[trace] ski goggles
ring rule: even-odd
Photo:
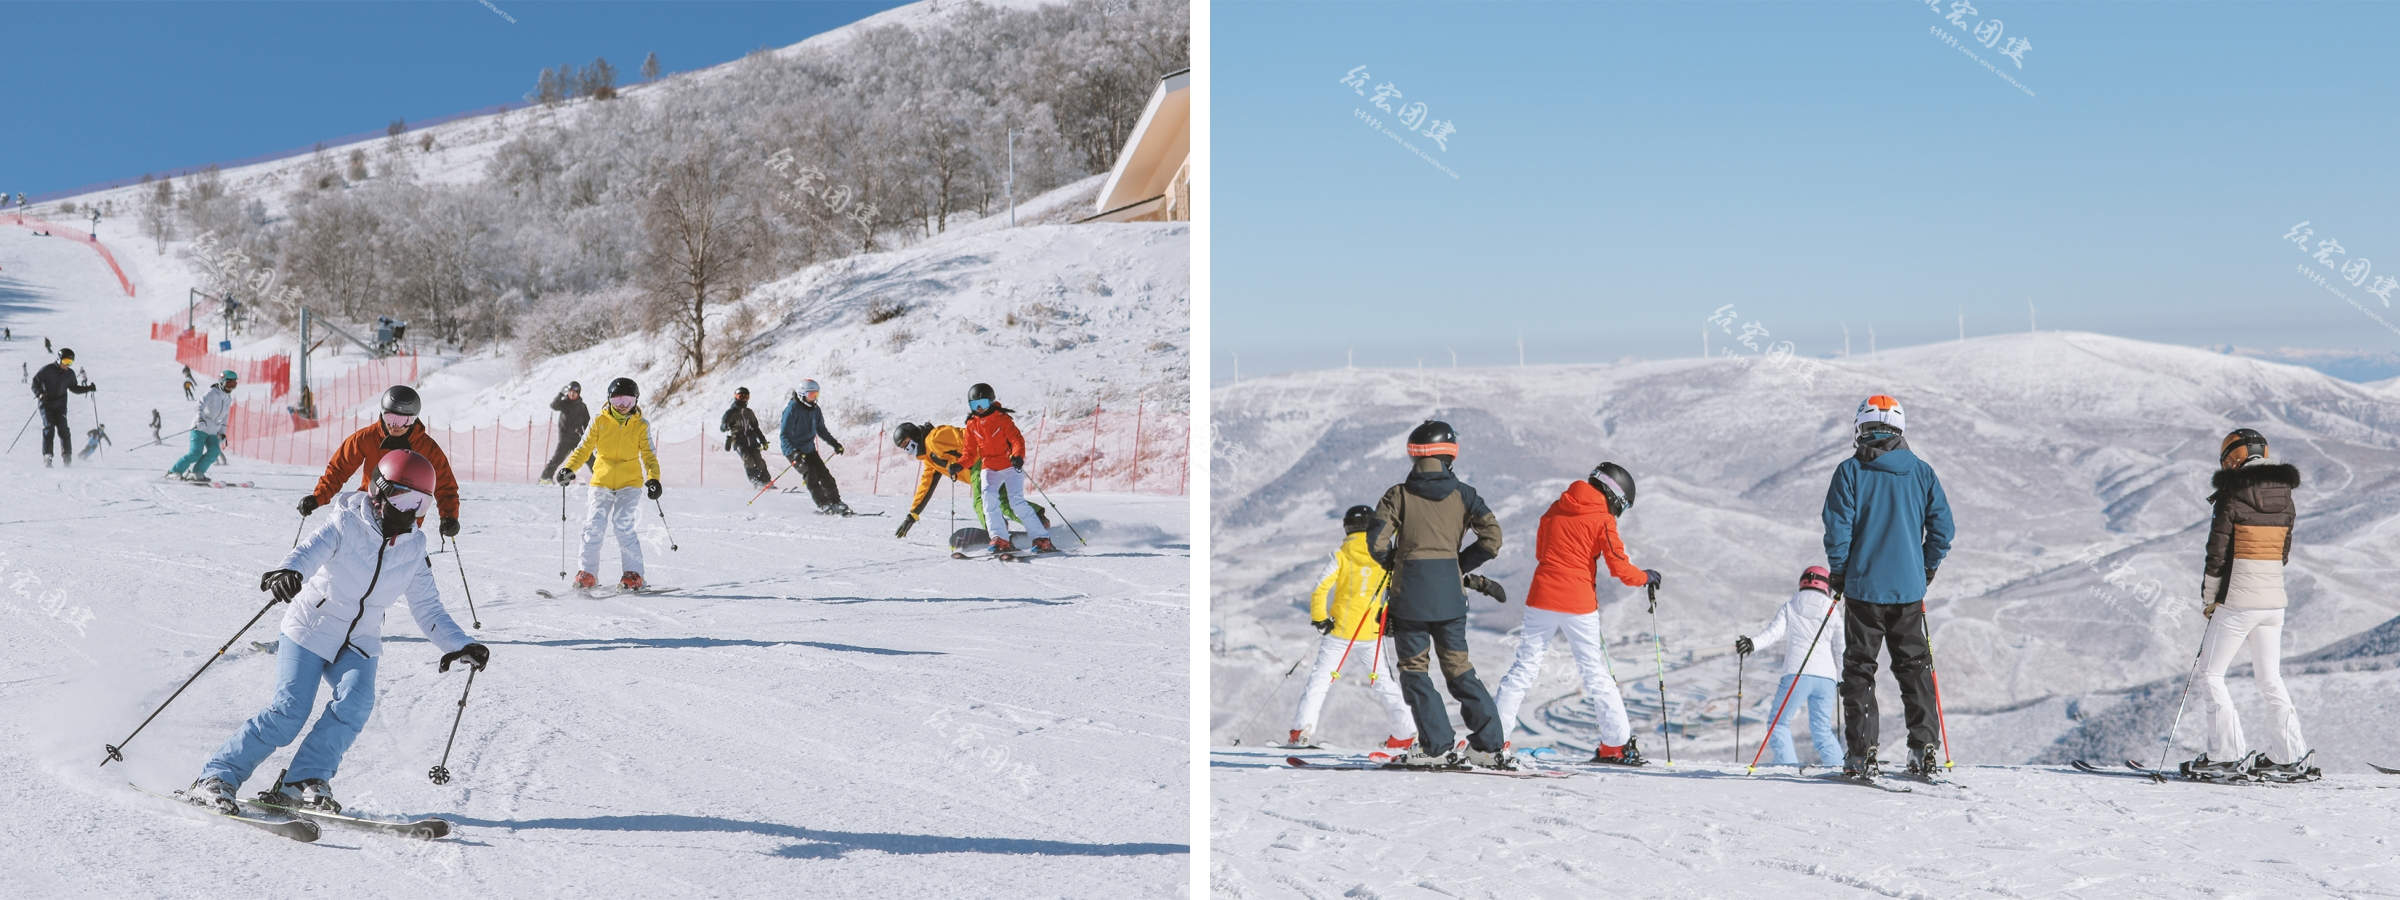
[[[618,396],[609,398],[609,405],[614,409],[620,412],[629,411],[636,405],[637,398],[626,396]]]
[[[423,508],[431,499],[430,495],[423,492],[401,486],[395,485],[388,489],[384,502],[389,507],[406,512],[414,512]]]
[[[386,413],[381,416],[381,421],[387,426],[391,428],[405,429],[416,421],[416,417],[397,413]]]
[[[994,401],[987,398],[978,398],[970,401],[970,408],[976,412],[982,412],[987,411],[993,407]]]
[[[915,441],[908,441],[903,444],[905,451],[912,457],[918,456],[922,455],[922,449],[920,444]]]

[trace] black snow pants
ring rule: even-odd
[[[1401,689],[1418,729],[1418,746],[1431,753],[1447,752],[1455,743],[1455,734],[1447,709],[1433,681],[1431,670],[1436,654],[1451,696],[1457,700],[1470,733],[1468,743],[1476,750],[1493,751],[1502,748],[1501,728],[1495,702],[1469,662],[1465,617],[1435,622],[1390,619],[1388,630],[1394,642]]]
[[[554,453],[540,473],[544,480],[552,479],[565,460],[581,442],[583,434],[580,430],[570,431],[563,428],[559,432]],[[592,461],[587,459],[583,467],[587,473],[591,471]]]
[[[813,450],[806,450],[801,452],[795,461],[802,474],[803,482],[816,505],[821,508],[841,502],[838,486],[824,462],[820,453]]]
[[[41,415],[43,420],[42,449],[44,457],[52,456],[52,438],[56,435],[58,455],[67,456],[71,465],[73,450],[73,434],[67,422],[67,409],[64,403],[53,406],[44,402],[41,406]]]
[[[1877,604],[1852,600],[1842,604],[1847,629],[1840,697],[1846,728],[1846,747],[1850,765],[1859,767],[1878,753],[1879,723],[1875,684],[1879,652],[1888,645],[1892,673],[1901,690],[1908,747],[1912,752],[1939,746],[1933,682],[1933,667],[1923,603]]]

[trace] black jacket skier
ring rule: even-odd
[[[1427,421],[1410,434],[1407,452],[1415,460],[1409,478],[1385,492],[1367,529],[1367,546],[1389,575],[1388,635],[1394,640],[1402,690],[1418,728],[1419,744],[1400,761],[1418,765],[1441,765],[1461,761],[1451,754],[1456,735],[1429,672],[1437,654],[1450,695],[1457,700],[1470,733],[1464,761],[1488,767],[1514,768],[1502,751],[1503,737],[1495,703],[1469,661],[1463,581],[1465,574],[1496,557],[1503,541],[1498,521],[1473,488],[1458,480],[1450,469],[1458,451],[1454,433],[1446,423]],[[1476,540],[1462,551],[1459,544],[1470,531]]]
[[[43,421],[42,446],[46,466],[53,455],[52,440],[56,435],[57,455],[66,457],[70,465],[73,457],[72,433],[67,424],[66,411],[70,394],[83,394],[95,391],[97,385],[78,381],[71,370],[75,355],[71,349],[61,349],[57,360],[36,372],[31,382],[31,389],[37,400]]]
[[[581,442],[584,433],[590,422],[590,412],[580,397],[580,382],[571,382],[550,402],[550,408],[557,413],[558,435],[553,456],[541,471],[545,476],[557,472],[564,460]],[[584,468],[589,472],[590,466],[588,460]]]
[[[753,410],[747,405],[751,393],[745,386],[736,390],[734,402],[720,418],[720,431],[726,434],[727,449],[739,453],[743,461],[746,475],[754,488],[764,488],[773,478],[762,458],[762,450],[766,445],[766,438]]]

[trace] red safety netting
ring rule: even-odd
[[[205,383],[212,380],[217,371],[235,370],[243,383],[269,387],[271,397],[283,397],[291,391],[291,357],[287,354],[279,354],[262,359],[235,359],[213,350],[208,332],[186,329],[180,322],[161,321],[150,323],[150,338],[175,343],[175,361],[192,369],[197,379]]]

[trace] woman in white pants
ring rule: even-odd
[[[2220,469],[2212,478],[2213,513],[2202,588],[2203,613],[2209,620],[2200,659],[2210,723],[2208,752],[2183,766],[2186,773],[2207,777],[2251,777],[2266,780],[2310,780],[2322,774],[2307,762],[2310,757],[2294,706],[2280,675],[2280,643],[2287,599],[2283,579],[2296,512],[2291,493],[2301,482],[2296,466],[2268,462],[2267,442],[2258,432],[2244,427],[2229,434],[2221,444]],[[2224,675],[2247,645],[2257,684],[2268,708],[2268,741],[2262,752],[2253,753],[2245,739]]]
[[[1323,704],[1342,668],[1366,669],[1370,685],[1385,710],[1388,736],[1381,745],[1387,749],[1408,749],[1414,745],[1415,721],[1387,661],[1379,672],[1376,661],[1381,639],[1381,601],[1387,576],[1367,549],[1365,531],[1374,514],[1372,507],[1352,506],[1344,516],[1345,541],[1333,555],[1313,593],[1310,608],[1312,624],[1319,633],[1309,678],[1287,739],[1291,746],[1315,746],[1317,725]],[[1363,665],[1348,666],[1344,656]]]
[[[658,476],[660,469],[647,426],[638,404],[638,387],[630,378],[618,378],[610,383],[608,403],[553,478],[562,485],[572,482],[574,469],[593,459],[593,469],[575,587],[588,589],[596,586],[600,547],[605,534],[613,530],[617,537],[623,567],[619,585],[628,591],[646,587],[641,549],[636,529],[641,499],[657,499],[664,491]]]
[[[1565,637],[1582,676],[1585,698],[1592,704],[1600,732],[1592,763],[1645,765],[1632,734],[1617,684],[1610,670],[1598,623],[1596,582],[1601,561],[1605,561],[1609,574],[1628,587],[1654,586],[1662,579],[1656,571],[1636,568],[1630,563],[1618,531],[1617,517],[1630,508],[1635,493],[1632,475],[1613,463],[1603,462],[1584,480],[1572,483],[1543,515],[1536,540],[1537,566],[1527,596],[1515,662],[1501,680],[1496,705],[1504,736],[1514,727],[1523,701],[1537,678],[1552,635]]]

